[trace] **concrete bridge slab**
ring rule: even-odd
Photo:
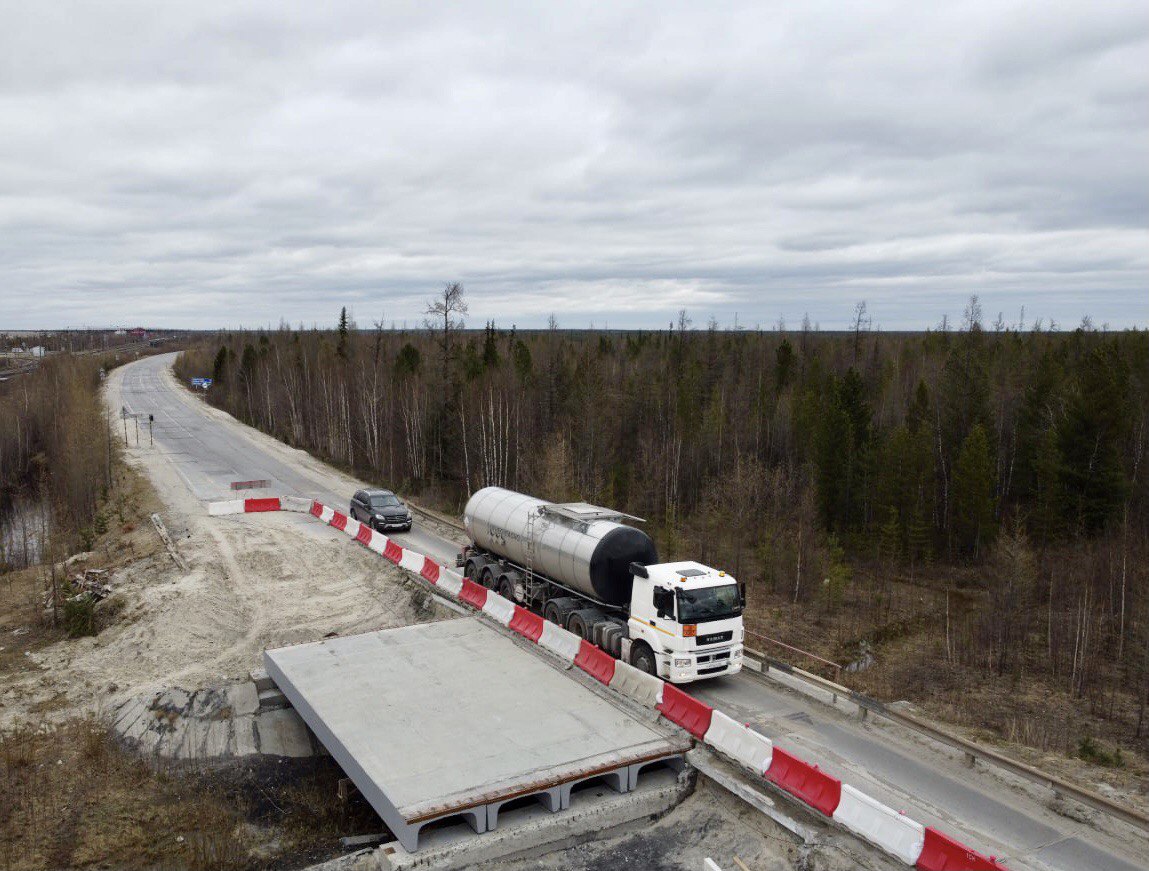
[[[599,776],[621,793],[634,788],[634,777],[648,761],[680,757],[690,746],[685,734],[638,719],[473,617],[336,638],[265,652],[265,668],[278,687],[407,850],[417,850],[420,828],[434,821],[463,814],[477,833],[496,825],[500,806],[513,799],[537,796],[544,807],[556,813],[569,803],[570,785]]]

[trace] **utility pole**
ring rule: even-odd
[[[154,414],[149,413],[149,446],[154,448]]]

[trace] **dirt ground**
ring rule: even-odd
[[[129,532],[104,549],[100,541],[87,565],[110,568],[114,596],[100,607],[119,610],[118,619],[96,636],[71,640],[40,625],[41,616],[34,603],[42,587],[41,572],[30,570],[0,583],[0,729],[30,720],[53,722],[106,709],[128,697],[172,685],[195,686],[241,678],[260,665],[264,648],[317,640],[331,633],[344,634],[432,620],[431,598],[398,569],[363,549],[348,546],[347,538],[305,516],[281,514],[209,518],[201,504],[191,496],[170,465],[157,454],[137,452],[127,459],[156,485],[136,484]],[[157,507],[190,571],[181,571],[166,552],[146,516]]]
[[[700,778],[694,793],[665,816],[641,828],[540,856],[488,864],[489,871],[614,871],[621,868],[636,871],[698,871],[707,857],[712,859],[722,868],[737,871],[736,858],[755,871],[789,871],[798,867],[811,871],[844,871],[848,869],[888,869],[896,866],[879,856],[862,860],[854,853],[848,855],[832,843],[806,849],[758,812],[707,780]]]

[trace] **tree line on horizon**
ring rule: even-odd
[[[751,602],[834,623],[838,658],[862,640],[880,644],[895,623],[908,632],[945,623],[928,648],[941,664],[1007,679],[1037,677],[1145,739],[1149,674],[1149,505],[1143,465],[1149,410],[1149,332],[1082,329],[1066,332],[983,327],[974,297],[959,328],[892,334],[869,330],[860,316],[850,332],[692,330],[685,314],[669,330],[617,332],[501,329],[461,330],[465,301],[448,286],[434,301],[422,330],[356,330],[344,310],[335,329],[226,332],[183,354],[176,367],[182,377],[212,376],[208,399],[242,420],[372,480],[458,511],[473,490],[494,483],[557,501],[585,499],[646,517],[663,559],[692,558],[727,568],[750,585]],[[775,627],[777,636],[804,638],[796,627]]]

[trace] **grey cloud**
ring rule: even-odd
[[[842,326],[859,298],[886,328],[930,326],[977,291],[987,311],[1020,309],[1071,324],[1088,311],[1099,324],[1144,325],[1149,315],[1149,71],[1142,60],[1149,41],[1149,18],[1142,4],[865,4],[596,4],[580,7],[529,4],[215,3],[164,9],[143,2],[106,9],[80,3],[14,7],[0,36],[0,328],[159,321],[176,326],[331,321],[344,302],[361,316],[418,323],[424,299],[445,280],[462,280],[472,297],[472,319],[540,326],[552,311],[570,325],[664,326],[680,307],[704,321],[798,324],[806,310],[825,327]]]

